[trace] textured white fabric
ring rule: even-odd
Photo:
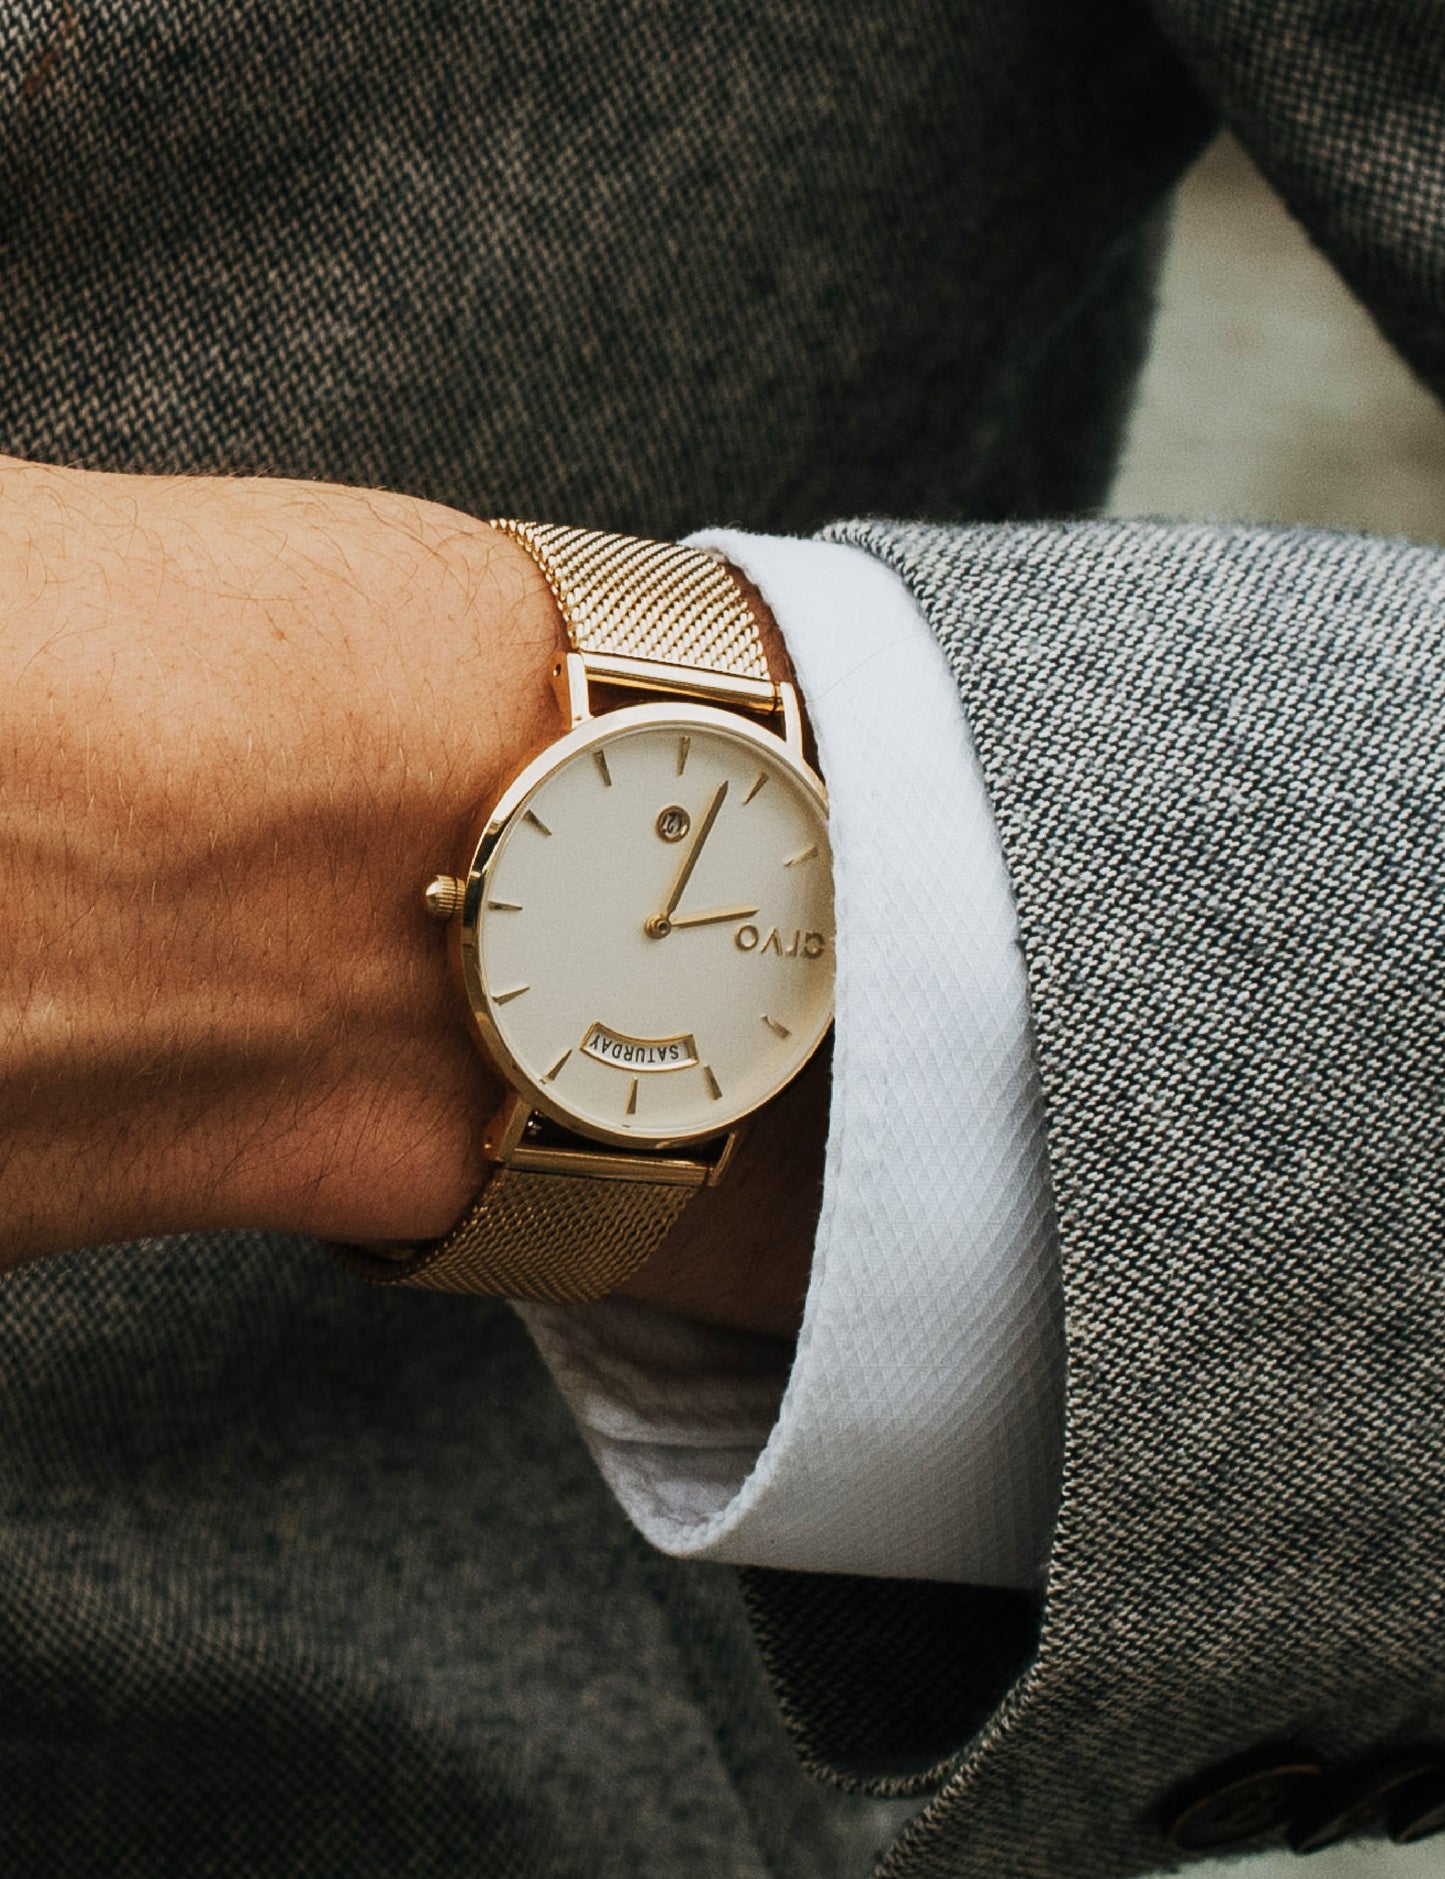
[[[778,617],[799,678],[829,790],[836,872],[837,1028],[825,1185],[804,1324],[797,1347],[696,1325],[632,1301],[522,1309],[612,1488],[645,1536],[672,1554],[778,1567],[1025,1586],[1039,1583],[1059,1485],[1062,1334],[1041,1126],[1013,909],[989,805],[948,668],[906,588],[872,557],[840,545],[711,532],[693,539],[722,550],[755,581]]]

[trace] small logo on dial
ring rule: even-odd
[[[735,945],[743,952],[776,953],[779,957],[814,959],[820,958],[827,949],[827,936],[815,931],[804,932],[796,928],[790,934],[773,927],[763,936],[759,928],[753,925],[742,925],[734,934]]]
[[[660,811],[656,820],[656,832],[665,842],[674,843],[680,841],[690,832],[691,820],[687,811],[679,805],[671,805]]]

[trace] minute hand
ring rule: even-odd
[[[658,938],[670,931],[672,915],[687,885],[701,851],[712,829],[728,790],[728,783],[725,779],[720,785],[707,811],[701,826],[680,868],[669,896],[660,914],[646,923],[647,931]]]

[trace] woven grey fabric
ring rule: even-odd
[[[1283,197],[1392,338],[1436,391],[1445,390],[1445,192],[1445,23],[1437,0],[1390,0],[1361,7],[1311,0],[1282,5],[1276,0],[1153,0],[1153,9]]]
[[[1236,1752],[1291,1735],[1342,1765],[1445,1730],[1439,1556],[1442,1141],[1441,659],[1445,556],[1349,539],[1160,528],[925,532],[858,526],[842,534],[889,558],[915,584],[954,663],[998,812],[1028,956],[1060,1219],[1069,1339],[1068,1481],[1040,1643],[1019,1603],[979,1590],[845,1585],[750,1574],[754,1618],[804,1759],[833,1778],[898,1793],[941,1792],[885,1868],[890,1875],[1113,1874],[1169,1865],[1163,1822],[1170,1793]],[[1200,81],[1423,377],[1445,393],[1445,40],[1434,0],[1371,7],[1160,0],[1155,10]]]
[[[1445,568],[1442,552],[1305,533],[1089,524],[947,531],[874,525],[841,531],[898,567],[929,612],[957,676],[1000,823],[1027,959],[1058,1221],[1069,1354],[1064,1493],[1039,1652],[883,1871],[899,1879],[1141,1873],[1169,1863],[1161,1810],[1180,1782],[1264,1742],[1301,1738],[1337,1764],[1445,1730],[1445,1457],[1439,1356],[1445,1344]],[[806,1727],[824,1755],[868,1701],[837,1646],[825,1681],[802,1640],[816,1620],[792,1584],[755,1576],[762,1635],[805,1691]],[[937,1684],[914,1639],[906,1590],[870,1611],[870,1663],[896,1639],[895,1660]],[[989,1675],[999,1695],[1018,1661],[966,1654],[950,1643],[959,1733],[974,1719]],[[951,1615],[984,1643],[1011,1615],[957,1605]],[[951,1614],[933,1594],[936,1632]]]
[[[710,519],[795,528],[884,504],[924,514],[1078,507],[1102,494],[1141,345],[1159,202],[1208,126],[1173,54],[1130,8],[908,0],[852,17],[812,0],[751,8],[331,0],[219,7],[206,0],[21,0],[0,10],[0,447],[23,456],[150,471],[256,471],[405,488],[465,507],[674,535]],[[585,1465],[557,1399],[507,1317],[454,1301],[376,1299],[294,1241],[207,1238],[54,1261],[1,1286],[0,1865],[18,1874],[242,1873],[829,1874],[861,1871],[881,1829],[799,1773],[766,1690],[730,1576],[648,1558]]]
[[[913,515],[1065,511],[1100,499],[1142,341],[1154,208],[1209,126],[1175,59],[1133,6],[1048,0],[906,0],[850,12],[813,0],[678,5],[376,0],[214,6],[209,0],[14,0],[0,12],[0,442],[18,454],[115,468],[258,471],[410,489],[477,513],[540,516],[673,537],[705,521],[799,529],[882,506]]]
[[[1166,10],[1172,45],[1132,0],[901,0],[863,11],[798,0],[738,6],[379,0],[15,0],[0,19],[0,447],[20,455],[132,470],[255,471],[406,488],[465,508],[674,535],[709,521],[803,530],[847,513],[996,517],[1082,510],[1102,498],[1141,351],[1161,204],[1212,119],[1185,65],[1237,119],[1427,371],[1440,309],[1427,5],[1377,3],[1361,40],[1343,8],[1246,0]],[[875,1826],[807,1785],[792,1764],[729,1577],[648,1557],[605,1498],[511,1319],[472,1302],[369,1295],[296,1241],[233,1235],[70,1255],[0,1286],[0,1862],[18,1874],[446,1873],[548,1875],[847,1874]],[[966,1589],[763,1578],[749,1592],[799,1743],[860,1781],[917,1788],[982,1726],[982,1746],[893,1872],[1120,1872],[1158,1854],[1142,1822],[1152,1786],[1293,1706],[1393,1725],[1404,1690],[1390,1666],[1434,1591],[1411,1534],[1374,1554],[1379,1520],[1341,1506],[1333,1580],[1310,1560],[1328,1486],[1267,1532],[1255,1494],[1298,1453],[1259,1412],[1298,1354],[1293,1298],[1212,1293],[1141,1206],[1204,1125],[1165,1106],[1120,1143],[1116,1108],[1086,1113],[1107,1029],[1119,1085],[1170,1103],[1213,1073],[1182,1048],[1199,1011],[1262,995],[1274,958],[1168,946],[1164,899],[1134,964],[1094,954],[1112,916],[1094,875],[1059,859],[1148,820],[1103,704],[1180,616],[1198,624],[1197,697],[1165,672],[1136,698],[1142,747],[1185,764],[1166,706],[1225,740],[1242,644],[1297,649],[1301,679],[1264,661],[1276,737],[1308,758],[1342,716],[1365,790],[1374,682],[1396,684],[1382,584],[1419,577],[1404,551],[1051,533],[867,540],[930,571],[999,799],[1040,995],[1072,1287],[1083,1245],[1136,1282],[1139,1314],[1082,1291],[1068,1512],[1043,1657],[997,1721],[987,1714],[1033,1651],[1034,1611]],[[1257,1044],[1325,1077],[1359,1066],[1363,1093],[1298,1139],[1231,1117],[1233,1256],[1256,1257],[1272,1202],[1305,1223],[1300,1141],[1334,1162],[1344,1118],[1370,1113],[1359,1156],[1383,1201],[1389,1144],[1424,1060],[1383,1078],[1376,992],[1397,940],[1365,929],[1363,859],[1320,937],[1358,930],[1358,956],[1331,986],[1305,961]],[[1362,1385],[1394,1325],[1402,1443],[1424,1444],[1413,1360],[1434,1299],[1420,1262],[1391,1265],[1358,1339],[1328,1320]],[[1240,1456],[1182,1413],[1170,1370],[1183,1303],[1246,1339],[1225,1405],[1256,1446]],[[1101,1577],[1110,1507],[1151,1518],[1168,1499],[1200,1546],[1171,1552],[1172,1577]],[[964,575],[1088,659],[1097,690],[1059,685],[1029,739],[1021,715],[1048,691],[1025,635],[965,605]],[[1260,1636],[1296,1582],[1363,1655],[1314,1655],[1300,1624]],[[1428,804],[1402,796],[1394,853],[1416,922]],[[1285,785],[1261,759],[1227,810],[1263,842]],[[1090,600],[1104,546],[1129,590],[1127,625]],[[1242,1535],[1212,1525],[1216,1480],[1245,1494]],[[1173,1481],[1141,1466],[1159,1422],[1177,1432]],[[1065,990],[1084,1028],[1070,1058],[1053,1056]],[[1324,1280],[1292,1239],[1275,1251],[1303,1288]],[[1416,1229],[1433,1201],[1423,1152],[1407,1190]],[[1068,826],[1046,787],[1065,775],[1083,789]],[[1416,971],[1398,1019],[1406,1043],[1427,991]],[[1361,853],[1382,827],[1367,789],[1355,823]],[[1217,1549],[1241,1562],[1224,1597]],[[1186,1681],[1197,1707],[1164,1713]]]
[[[484,1302],[398,1296],[358,1285],[305,1242],[255,1234],[153,1242],[47,1260],[0,1285],[0,1454],[3,1458],[0,1594],[0,1868],[19,1879],[55,1875],[346,1874],[661,1879],[692,1871],[734,1879],[862,1874],[878,1838],[867,1809],[843,1806],[800,1774],[756,1666],[732,1578],[724,1568],[678,1573],[643,1544],[610,1499],[512,1314]]]

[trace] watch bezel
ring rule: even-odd
[[[632,730],[704,727],[756,746],[769,762],[786,771],[814,802],[826,828],[829,804],[824,782],[781,736],[734,711],[693,703],[663,702],[620,707],[589,719],[567,731],[519,771],[486,814],[471,843],[460,916],[453,922],[453,968],[459,979],[472,1033],[495,1072],[538,1112],[584,1139],[639,1152],[663,1151],[713,1140],[736,1128],[767,1105],[800,1074],[832,1027],[833,997],[830,985],[829,1018],[805,1053],[748,1111],[697,1131],[653,1136],[640,1131],[616,1132],[574,1113],[551,1091],[538,1084],[512,1054],[493,1019],[481,959],[480,928],[490,866],[505,831],[525,811],[533,794],[558,770],[591,748]]]

